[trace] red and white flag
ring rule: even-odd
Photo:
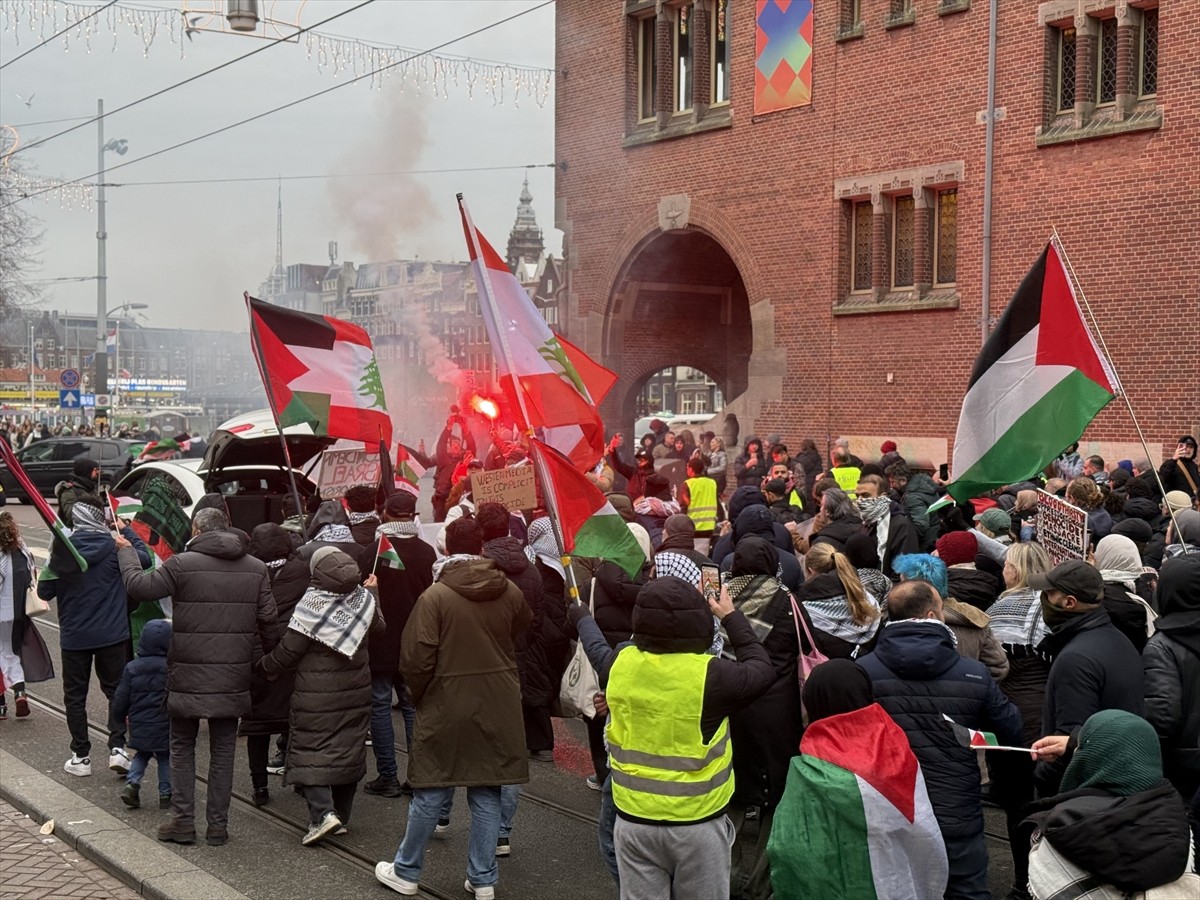
[[[616,374],[598,364],[549,328],[527,293],[492,246],[474,226],[462,198],[458,199],[469,253],[480,296],[480,304],[501,385],[515,414],[530,421],[518,423],[536,431],[541,440],[564,455],[582,472],[592,469],[604,453],[605,439],[603,424],[597,407],[617,380]]]

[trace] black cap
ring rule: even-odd
[[[394,493],[388,497],[384,505],[384,512],[390,516],[410,516],[415,515],[417,499],[411,492],[401,490]]]
[[[1037,590],[1046,590],[1055,589],[1072,596],[1082,603],[1099,603],[1103,600],[1104,588],[1103,578],[1098,570],[1083,560],[1067,560],[1047,573],[1029,575],[1028,586]]]
[[[784,480],[776,478],[767,481],[763,488],[764,492],[773,494],[777,496],[782,497],[786,495],[786,484]]]

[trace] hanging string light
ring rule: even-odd
[[[521,66],[466,57],[423,54],[405,62],[399,62],[420,52],[409,48],[381,44],[310,31],[298,39],[305,44],[306,59],[315,62],[318,71],[336,78],[349,71],[352,76],[390,66],[369,80],[370,88],[381,89],[387,79],[398,78],[400,89],[430,90],[435,97],[448,100],[450,87],[464,87],[472,100],[479,85],[495,106],[503,104],[507,94],[516,107],[521,96],[532,98],[539,108],[546,104],[553,84],[554,69]],[[63,28],[68,28],[61,37],[64,53],[81,42],[87,53],[92,53],[93,38],[111,32],[113,41],[111,51],[117,50],[119,35],[131,32],[141,43],[143,56],[148,56],[152,45],[161,37],[179,47],[181,59],[194,33],[217,30],[189,20],[179,9],[123,5],[119,3],[97,15],[95,6],[57,0],[3,0],[0,4],[0,27],[19,46],[23,35],[31,35],[42,41]]]
[[[61,208],[90,210],[93,196],[93,185],[85,183],[65,183],[61,180],[28,175],[12,164],[9,159],[22,142],[17,128],[7,125],[0,125],[0,190],[6,201],[13,198],[25,199],[39,197],[46,203],[57,198]]]

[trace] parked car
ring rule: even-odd
[[[101,466],[100,488],[118,480],[130,470],[132,462],[128,441],[76,436],[40,440],[16,452],[16,457],[42,496],[53,497],[55,486],[72,475],[74,459],[88,457],[96,460]],[[33,502],[18,485],[16,478],[4,465],[0,463],[0,483],[3,487],[0,503],[8,499],[17,499],[26,504]]]

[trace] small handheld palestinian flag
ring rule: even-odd
[[[385,535],[380,535],[377,551],[376,563],[375,567],[377,570],[381,563],[385,566],[393,569],[402,571],[406,568],[402,560],[392,545],[390,539]]]
[[[142,503],[134,498],[124,497],[118,497],[110,491],[107,496],[109,501],[114,523],[120,519],[131,520],[142,508]]]
[[[1005,750],[1025,752],[1032,752],[1030,748],[1025,748],[999,745],[997,739],[993,733],[969,728],[959,724],[948,716],[943,715],[944,720],[949,724],[960,744],[971,749],[994,750]]]

